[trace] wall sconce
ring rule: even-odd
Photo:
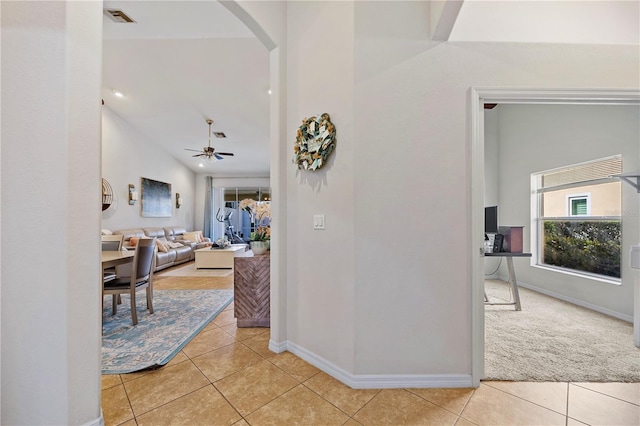
[[[181,198],[179,193],[176,193],[176,208],[180,208],[183,202],[182,198]]]
[[[130,184],[128,185],[129,189],[129,205],[134,205],[136,200],[138,200],[138,194],[135,190],[135,189],[134,185]]]

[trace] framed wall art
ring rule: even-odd
[[[142,217],[171,217],[173,204],[171,194],[171,184],[149,179],[143,177],[141,180],[141,201]]]

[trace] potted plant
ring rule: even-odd
[[[263,254],[268,250],[269,246],[270,232],[270,228],[266,226],[260,226],[255,231],[251,233],[250,246],[254,254],[258,255]]]
[[[270,235],[270,201],[258,201],[248,198],[241,201],[239,208],[249,213],[252,223],[256,228],[250,235],[250,246],[255,255],[263,254],[269,249]]]

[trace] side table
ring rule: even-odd
[[[270,257],[269,252],[263,255],[258,255],[251,257],[234,257],[234,315],[237,319],[237,327],[270,327]]]

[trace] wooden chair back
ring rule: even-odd
[[[155,256],[156,238],[149,238],[147,239],[142,239],[138,242],[132,264],[132,285],[134,288],[136,283],[141,281],[150,280],[153,274]]]
[[[101,235],[102,245],[102,251],[118,251],[122,250],[123,240],[123,235]]]

